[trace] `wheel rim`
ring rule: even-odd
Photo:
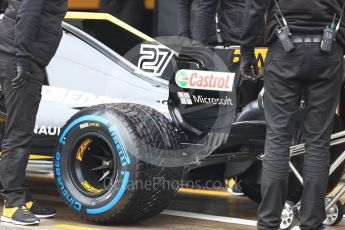
[[[280,229],[289,229],[291,226],[294,220],[294,214],[293,207],[290,205],[285,203],[284,208],[282,212],[281,217],[282,220],[280,225]]]
[[[112,187],[117,175],[117,155],[110,141],[103,135],[99,133],[89,133],[80,136],[75,142],[70,159],[70,175],[72,176],[72,180],[76,188],[84,195],[90,197],[98,197],[104,194]]]
[[[330,226],[334,224],[337,220],[339,212],[339,210],[336,202],[328,211],[326,214],[326,218],[324,222],[322,223],[329,226]],[[326,206],[330,203],[331,199],[329,198],[327,198],[326,201]]]

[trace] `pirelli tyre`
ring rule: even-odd
[[[179,137],[174,128],[163,115],[148,107],[134,104],[114,104],[90,107],[79,112],[69,120],[63,129],[58,141],[57,148],[54,158],[54,170],[56,183],[61,196],[69,207],[79,215],[93,222],[104,223],[123,224],[136,222],[156,215],[164,209],[174,197],[178,188],[178,182],[182,176],[182,168],[167,167],[166,156],[168,151],[180,148]],[[155,158],[154,162],[148,162],[152,158],[142,155],[149,155]]]
[[[239,177],[241,187],[244,194],[251,199],[256,202],[261,202],[260,187],[260,179],[259,175],[261,174],[261,162],[256,162],[253,166],[240,176]],[[290,172],[289,183],[288,200],[292,201],[296,203],[300,200],[303,190],[303,189],[300,183],[292,172]],[[341,179],[344,172],[345,163],[342,163],[329,178],[328,189],[329,194],[337,185]],[[331,164],[342,154],[345,149],[344,143],[339,145],[333,146],[330,148],[330,152]],[[293,146],[304,142],[303,123],[299,123],[296,128],[294,136],[294,141]],[[293,159],[292,162],[301,174],[303,171],[303,154],[302,156],[298,156]],[[339,132],[343,130],[343,126],[341,121],[339,117],[335,115],[334,119],[333,128],[333,133]]]

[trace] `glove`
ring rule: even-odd
[[[17,68],[17,76],[11,81],[13,89],[22,89],[26,87],[30,79],[31,75],[31,69],[29,65],[18,65]]]
[[[256,75],[260,74],[259,73],[258,65],[257,61],[255,57],[254,50],[253,50],[249,52],[244,52],[241,54],[240,71],[240,75],[245,79],[256,82],[257,80]]]

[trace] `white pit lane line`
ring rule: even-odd
[[[255,226],[257,225],[257,221],[230,217],[218,216],[203,214],[188,212],[179,211],[169,210],[165,210],[160,214],[165,215],[181,217],[189,218],[194,219],[198,219],[212,221],[227,223],[243,225],[251,226]]]
[[[220,222],[227,223],[243,225],[252,226],[256,226],[257,222],[258,221],[244,219],[228,217],[211,215],[196,213],[180,211],[170,210],[167,209],[160,213],[162,215],[174,216],[179,217],[183,217],[187,218],[204,220]],[[35,198],[41,200],[52,201],[59,202],[63,203],[63,201],[58,197],[47,195],[35,195]]]
[[[183,217],[187,218],[204,220],[211,221],[226,223],[242,225],[251,226],[257,227],[257,221],[244,219],[228,217],[220,216],[209,215],[196,213],[179,211],[169,210],[165,210],[160,214],[165,215]],[[292,230],[300,230],[300,226],[296,226],[291,229]]]
[[[180,211],[169,210],[165,210],[159,214],[164,215],[188,218],[204,220],[210,221],[221,222],[226,223],[243,225],[250,226],[255,226],[257,225],[257,221],[244,219],[228,217],[211,215],[196,213]],[[38,199],[58,202],[62,202],[63,203],[61,199],[57,197],[46,195],[36,195],[35,197]],[[297,229],[292,229],[295,230]]]
[[[211,215],[196,213],[180,211],[169,210],[165,210],[159,214],[164,215],[172,216],[188,218],[195,219],[211,221],[226,223],[233,224],[252,226],[256,227],[257,223],[257,221],[245,219],[236,218],[220,216]],[[45,200],[59,202],[63,203],[63,201],[59,198],[54,196],[44,195],[37,195],[34,197],[41,200]],[[295,226],[295,227],[290,230],[300,230],[299,226]]]

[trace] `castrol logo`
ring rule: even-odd
[[[187,70],[183,69],[178,71],[175,78],[176,83],[180,88],[195,89],[207,90],[216,91],[223,91],[232,92],[235,77],[235,73],[221,72],[201,71],[191,70]]]

